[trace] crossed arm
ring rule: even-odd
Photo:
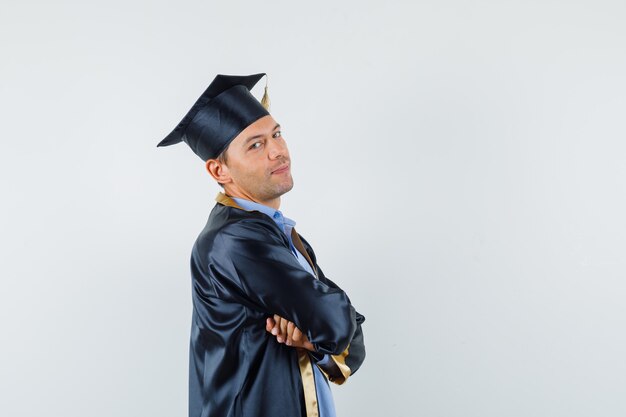
[[[266,330],[276,337],[278,343],[284,343],[289,346],[298,348],[303,348],[307,350],[315,352],[315,348],[309,341],[307,337],[298,329],[294,323],[275,314],[273,317],[268,317],[266,321]]]
[[[324,371],[331,382],[341,384],[360,367],[365,355],[361,325],[365,318],[354,309],[347,294],[333,282],[325,276],[317,263],[312,248],[309,254],[317,268],[318,280],[302,268],[285,243],[285,238],[262,221],[247,219],[227,225],[219,231],[213,250],[209,252],[208,267],[212,273],[210,278],[213,289],[219,297],[237,302],[268,313],[265,329],[274,335],[279,343],[284,343],[289,346],[308,350],[317,365]],[[303,237],[302,242],[310,247]]]
[[[312,357],[317,365],[330,381],[338,385],[343,384],[360,366],[365,356],[362,332],[359,324],[356,333],[349,346],[339,355],[322,354],[316,351],[314,346],[310,343],[308,339],[294,323],[275,314],[274,316],[266,318],[266,330],[276,337],[278,343],[284,343],[289,346],[299,348],[303,348],[313,352]],[[361,323],[363,319],[361,315],[359,320]]]

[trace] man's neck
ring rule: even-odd
[[[230,197],[242,198],[251,201],[270,207],[276,210],[279,210],[281,200],[280,196],[274,199],[268,200],[260,200],[253,197],[244,192],[238,191],[234,191],[230,190],[228,191],[224,191],[225,194]]]

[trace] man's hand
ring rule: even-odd
[[[275,336],[279,343],[284,343],[289,346],[299,348],[303,348],[315,352],[315,348],[309,341],[307,337],[296,327],[294,323],[276,314],[272,318],[268,317],[266,321],[266,330]]]

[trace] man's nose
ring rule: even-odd
[[[270,159],[275,159],[287,156],[287,149],[286,144],[281,140],[277,140],[271,137],[270,142],[269,149],[269,155]]]

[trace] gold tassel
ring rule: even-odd
[[[264,94],[261,100],[261,103],[264,108],[269,112],[270,110],[270,100],[268,94],[268,89],[267,82],[268,78],[266,74],[266,85],[264,89]]]

